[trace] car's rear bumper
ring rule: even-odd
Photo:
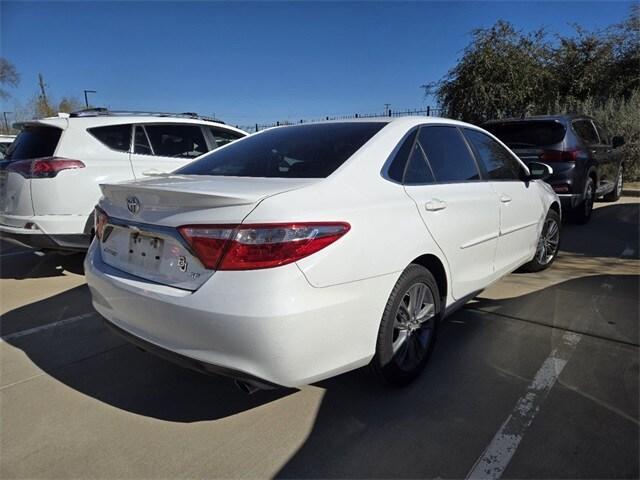
[[[57,215],[25,216],[0,214],[0,238],[14,244],[36,249],[45,249],[79,251],[87,251],[91,240],[91,235],[86,228],[88,217],[76,215]]]
[[[373,356],[381,317],[387,300],[399,273],[331,287],[320,288],[312,287],[295,264],[269,269],[246,272],[217,272],[196,291],[183,290],[147,281],[120,271],[103,263],[100,252],[94,241],[85,260],[85,274],[91,291],[94,308],[108,321],[121,330],[164,352],[171,352],[172,360],[186,359],[190,367],[243,379],[257,379],[264,383],[292,387],[308,384],[367,364]]]
[[[90,242],[90,235],[80,234],[56,234],[50,235],[38,230],[14,227],[0,224],[0,239],[7,241],[9,243],[38,250],[54,250],[77,251],[86,251]]]

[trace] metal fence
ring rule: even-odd
[[[362,114],[356,113],[351,115],[337,116],[327,116],[323,118],[310,120],[306,119],[301,119],[297,122],[288,120],[267,124],[260,124],[256,123],[252,125],[236,126],[246,131],[252,133],[272,127],[308,123],[319,121],[332,120],[341,120],[363,118],[397,117],[404,116],[441,116],[443,113],[443,109],[428,106],[420,109],[396,110],[389,109],[381,113],[366,113]]]

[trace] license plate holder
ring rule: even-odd
[[[158,271],[161,262],[164,244],[164,240],[158,237],[138,232],[134,232],[129,235],[128,254],[128,260],[130,264],[138,266],[147,271]]]

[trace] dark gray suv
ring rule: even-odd
[[[619,136],[610,137],[592,118],[582,115],[555,115],[553,116],[538,116],[515,119],[496,120],[485,123],[482,127],[495,135],[514,151],[525,163],[533,161],[546,163],[553,168],[553,174],[545,180],[550,183],[560,198],[568,217],[578,223],[586,223],[591,216],[594,200],[598,197],[603,197],[607,201],[617,201],[622,191],[623,175],[623,158],[619,147],[624,144],[624,139]]]

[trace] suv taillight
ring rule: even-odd
[[[15,172],[28,179],[37,178],[54,178],[60,171],[70,169],[84,168],[85,164],[80,161],[57,157],[46,157],[32,160],[17,160],[12,162],[7,166],[6,171],[11,172]]]
[[[350,230],[350,224],[342,222],[333,222],[309,223],[300,223],[245,225],[192,225],[180,227],[179,231],[192,248],[205,267],[209,269],[222,270],[248,270],[270,268],[295,262],[324,248],[337,240]]]
[[[96,237],[101,241],[103,237],[104,228],[108,222],[109,219],[106,213],[100,208],[96,206],[94,212],[94,229]]]
[[[540,156],[540,161],[547,162],[575,162],[582,150],[577,149],[573,150],[562,151],[556,150],[544,150]]]

